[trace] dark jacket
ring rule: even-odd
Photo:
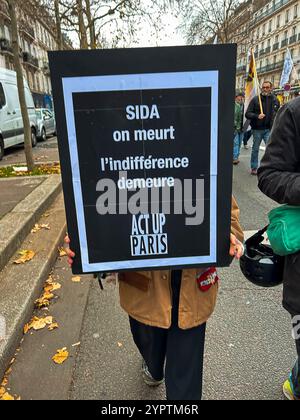
[[[280,204],[287,204],[300,206],[300,98],[297,98],[281,108],[275,121],[270,140],[258,171],[259,187],[263,193]],[[284,306],[293,316],[300,314],[300,253],[286,257],[284,277],[284,291],[283,302]]]
[[[268,96],[261,95],[263,110],[266,117],[262,120],[257,119],[261,113],[260,105],[258,96],[252,99],[247,110],[246,114],[246,118],[250,120],[251,127],[255,130],[260,130],[271,129],[273,125],[275,118],[276,114],[280,108],[280,104],[278,100],[275,95],[272,94]]]

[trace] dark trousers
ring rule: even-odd
[[[291,380],[293,385],[293,389],[294,393],[297,398],[300,398],[300,338],[296,338],[296,344],[297,354],[298,356],[294,366],[292,370],[291,376]],[[297,333],[299,336],[300,328],[300,323],[298,323],[297,328]]]
[[[164,329],[145,325],[135,320],[130,317],[130,324],[133,338],[154,379],[159,380],[165,376],[166,392],[168,400],[201,400],[202,396],[203,364],[206,324],[187,330],[183,330],[178,327],[178,315],[179,299],[181,283],[181,271],[177,270],[172,272],[172,296],[173,300],[172,317],[172,326],[168,329]]]
[[[246,146],[252,135],[252,130],[249,130],[245,132],[243,138],[243,142],[244,146]]]

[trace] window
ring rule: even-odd
[[[2,83],[0,83],[0,108],[4,107],[6,104],[6,100],[4,91]]]
[[[10,42],[11,38],[9,28],[6,26],[4,26],[4,30],[5,38],[9,40]]]
[[[279,35],[276,35],[275,40],[276,45],[278,42],[279,44]]]
[[[263,28],[262,36],[263,35],[264,36],[266,32],[266,26],[264,23]]]
[[[296,19],[298,16],[298,5],[295,5],[294,8],[294,18]]]
[[[273,31],[272,30],[272,21],[273,20],[269,21],[269,32]]]
[[[293,27],[292,32],[292,36],[295,36],[296,35],[297,27]]]
[[[277,28],[279,28],[281,23],[281,15],[278,15],[277,18]]]
[[[287,24],[289,21],[290,16],[290,12],[289,8],[286,12],[286,16],[285,21]]]

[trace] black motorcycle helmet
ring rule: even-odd
[[[283,281],[284,258],[273,253],[271,246],[262,244],[264,238],[263,234],[267,231],[268,225],[246,241],[245,246],[245,252],[240,261],[240,268],[246,278],[252,283],[258,286],[265,287],[272,287],[280,285]]]

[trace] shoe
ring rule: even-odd
[[[237,165],[241,162],[237,159],[233,160],[233,165]]]
[[[286,381],[283,386],[283,392],[286,398],[291,401],[300,400],[294,395],[293,386],[291,380],[292,379],[290,379]]]
[[[251,171],[251,175],[255,175],[256,177],[257,173],[257,169],[252,169]]]
[[[164,378],[160,380],[157,380],[153,378],[144,360],[142,364],[142,369],[143,379],[146,384],[151,387],[155,387],[160,385],[164,382]]]

